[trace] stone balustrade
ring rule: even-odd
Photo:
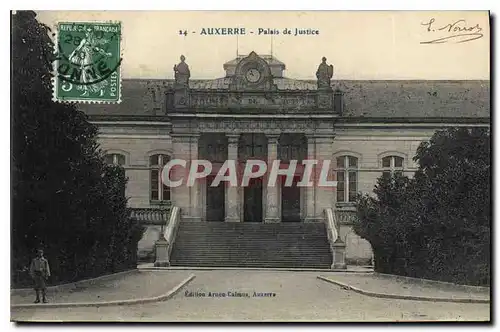
[[[165,230],[160,234],[160,238],[155,242],[155,248],[156,258],[154,264],[155,267],[163,267],[170,266],[170,259],[171,253],[175,240],[180,221],[181,221],[180,214],[180,208],[173,205],[169,219],[166,223]]]
[[[344,241],[340,238],[339,233],[339,224],[336,218],[336,211],[334,212],[332,208],[328,208],[324,210],[324,214],[328,239],[332,256],[332,269],[346,269],[345,257],[346,245]]]
[[[165,225],[169,218],[170,212],[170,208],[131,208],[130,218],[137,221],[142,224],[159,225]]]
[[[335,216],[337,220],[340,224],[344,224],[351,225],[357,217],[356,211],[354,207],[350,208],[339,208],[335,209]]]

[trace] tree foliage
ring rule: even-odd
[[[135,267],[137,243],[142,235],[142,229],[130,221],[126,205],[125,188],[127,180],[123,168],[106,165],[98,144],[96,126],[88,122],[86,115],[71,104],[56,103],[52,101],[51,70],[54,46],[50,38],[48,27],[38,22],[35,13],[19,11],[12,18],[12,118],[13,127],[12,150],[12,228],[13,281],[18,284],[25,282],[26,273],[20,272],[28,264],[36,247],[43,246],[49,260],[55,281],[69,281]]]
[[[358,218],[354,226],[355,232],[370,242],[374,251],[375,259],[375,269],[380,272],[470,284],[490,284],[490,231],[491,211],[490,202],[491,196],[490,137],[488,129],[453,128],[436,132],[429,142],[421,143],[414,159],[418,164],[418,169],[413,178],[409,178],[397,173],[379,178],[374,191],[375,196],[366,195],[358,197]]]

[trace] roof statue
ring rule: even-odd
[[[330,88],[331,79],[333,76],[333,65],[327,65],[326,61],[326,57],[322,57],[322,62],[319,66],[316,73],[317,80],[317,84],[319,89],[324,88]]]
[[[182,61],[178,64],[174,66],[174,73],[175,81],[176,85],[179,85],[183,86],[188,87],[189,82],[190,74],[189,66],[185,63],[185,56],[181,54],[180,60]]]

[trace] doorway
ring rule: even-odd
[[[281,183],[282,203],[281,214],[282,214],[281,218],[282,222],[300,222],[300,187],[296,186],[300,179],[298,177],[294,177],[293,181],[292,186],[285,186],[285,178],[282,179]]]
[[[213,221],[224,222],[225,216],[225,182],[221,181],[217,187],[212,187],[211,185],[215,177],[212,175],[207,177],[206,188],[206,221]]]
[[[262,187],[262,177],[257,179],[251,179],[248,186],[244,187],[244,222],[262,222],[263,218],[262,207],[262,193],[263,195]]]

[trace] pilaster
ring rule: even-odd
[[[188,187],[186,185],[186,168],[179,166],[175,166],[170,171],[172,181],[183,179],[182,185],[171,188],[171,197],[172,205],[180,207],[182,217],[190,215],[190,195]],[[173,154],[173,159],[179,159],[188,161],[190,157],[190,135],[182,134],[171,134]]]
[[[269,184],[269,179],[270,167],[272,167],[274,161],[278,159],[278,142],[279,134],[266,134],[268,142],[268,171],[266,177],[267,188],[266,195],[266,210],[265,223],[271,223],[280,222],[280,218],[278,214],[279,209],[278,208],[278,188],[276,183]]]
[[[196,179],[193,186],[189,187],[190,197],[190,213],[189,217],[190,221],[201,221],[201,216],[202,214],[200,201],[201,203],[200,179]],[[189,157],[190,165],[193,160],[198,160],[198,145],[199,135],[194,135],[190,136],[190,159]]]
[[[315,214],[317,218],[321,218],[324,209],[329,208],[334,208],[334,194],[336,191],[336,187],[328,186],[320,186],[320,182],[321,172],[325,172],[326,177],[322,180],[335,181],[334,169],[334,165],[332,161],[333,151],[333,136],[328,135],[320,136],[316,135],[315,138],[316,154],[316,158],[319,162],[317,169],[316,175],[318,182],[315,189],[316,191],[316,205]]]
[[[239,191],[237,186],[233,186],[227,181],[226,200],[226,207],[225,209],[226,213],[225,222],[240,222],[240,206]],[[233,160],[237,161],[238,157],[238,143],[240,134],[225,134],[228,139],[228,160]]]
[[[305,188],[306,202],[306,212],[304,222],[315,222],[319,220],[317,216],[322,213],[316,213],[316,190],[318,174],[317,170],[318,164],[312,166],[312,170],[311,177],[312,186],[308,186]],[[312,135],[307,135],[307,159],[312,160],[317,160],[316,155],[316,138]]]

